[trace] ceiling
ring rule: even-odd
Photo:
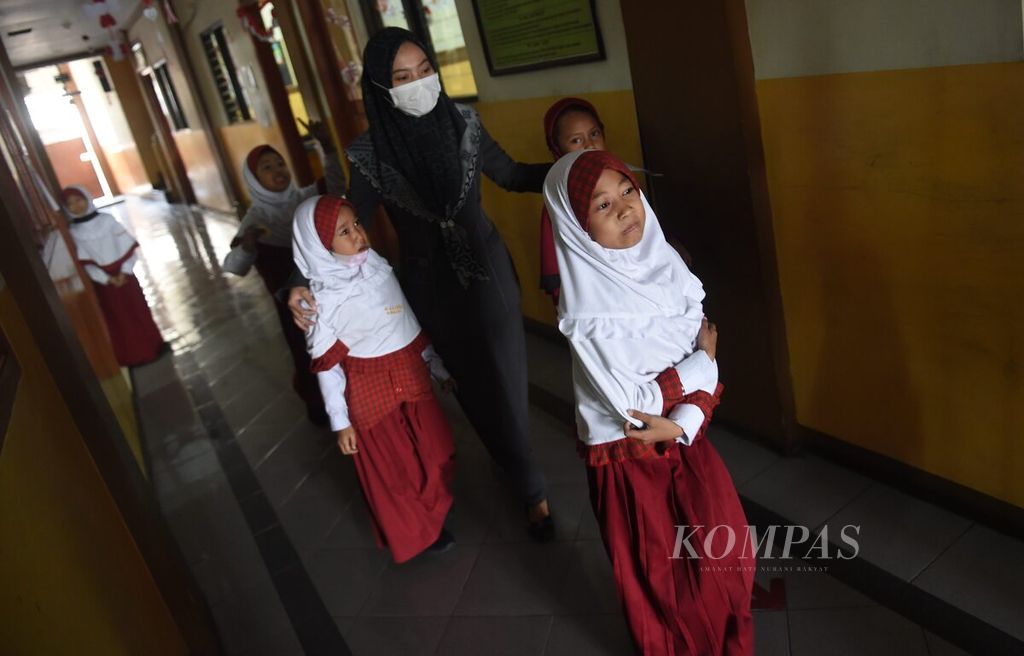
[[[98,18],[89,18],[83,8],[92,3],[88,0],[0,0],[0,38],[14,67],[23,67],[34,63],[91,51],[99,55],[109,42],[107,31],[100,27]],[[121,29],[125,28],[125,23],[138,7],[140,0],[108,0],[111,11]],[[31,28],[31,32],[13,35],[9,33]]]

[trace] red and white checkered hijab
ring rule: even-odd
[[[693,336],[699,328],[704,294],[701,283],[688,269],[676,251],[667,243],[657,217],[626,164],[608,152],[588,150],[568,154],[557,161],[545,180],[544,198],[554,226],[562,287],[559,309],[560,327],[565,334],[599,332],[598,323],[610,329],[609,321],[617,326],[613,332],[634,331],[650,325],[652,318],[696,318]],[[643,202],[646,218],[643,236],[638,244],[628,249],[608,249],[595,242],[587,232],[590,203],[595,185],[605,169],[617,170],[632,181]]]
[[[353,307],[381,300],[380,295],[394,295],[392,286],[384,284],[392,275],[392,268],[385,259],[370,248],[363,264],[353,264],[349,258],[333,253],[330,249],[339,213],[345,207],[356,210],[349,201],[338,196],[325,195],[307,199],[296,209],[293,227],[293,255],[297,268],[310,282],[309,286],[316,300],[318,311],[316,323],[306,338],[313,358],[323,355],[339,339],[350,345],[364,336],[353,334],[354,324]],[[396,297],[395,304],[404,302]]]

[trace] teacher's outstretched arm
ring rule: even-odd
[[[482,172],[503,188],[509,191],[520,192],[531,192],[540,193],[543,189],[543,183],[548,171],[551,167],[552,163],[528,164],[514,161],[489,134],[486,130],[482,128],[479,155],[479,161]]]

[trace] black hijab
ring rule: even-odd
[[[364,72],[361,82],[370,135],[378,163],[386,163],[400,172],[416,191],[425,207],[442,219],[449,219],[461,193],[462,181],[460,142],[465,123],[452,100],[442,91],[433,110],[422,117],[409,116],[393,106],[389,92],[392,85],[392,69],[395,56],[404,42],[412,42],[427,55],[435,71],[439,71],[437,64],[414,34],[401,28],[388,27],[375,34],[368,42],[364,52]]]

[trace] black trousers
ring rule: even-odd
[[[529,430],[527,356],[517,277],[505,245],[496,232],[489,246],[490,256],[486,264],[490,280],[473,282],[468,290],[459,284],[446,259],[403,258],[401,278],[403,290],[419,321],[458,384],[457,400],[491,456],[506,476],[518,496],[531,505],[546,498],[546,482],[543,474],[534,461],[528,439]]]

